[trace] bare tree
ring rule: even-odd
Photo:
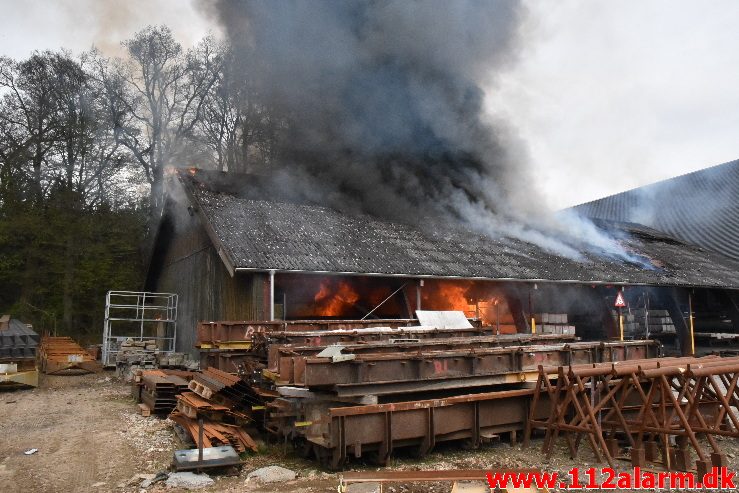
[[[205,46],[185,52],[166,26],[154,27],[149,26],[124,43],[130,58],[117,61],[115,81],[108,81],[108,88],[114,105],[125,109],[124,113],[116,115],[116,134],[118,141],[130,151],[151,185],[151,201],[152,211],[161,206],[164,167],[171,164],[182,164],[187,161],[186,152],[195,141],[194,130],[199,119],[206,96],[215,82],[213,65],[217,63],[217,54]]]
[[[59,125],[56,110],[56,84],[65,84],[64,76],[69,75],[55,70],[66,64],[63,54],[45,52],[33,54],[28,60],[17,62],[8,58],[0,58],[0,88],[4,92],[0,114],[2,123],[4,142],[4,152],[18,158],[17,165],[27,174],[31,184],[31,194],[35,203],[40,203],[44,192],[45,178],[43,172],[47,156],[52,152]]]
[[[240,172],[247,172],[260,165],[267,164],[274,158],[275,145],[278,134],[285,126],[284,119],[275,117],[269,107],[265,106],[249,76],[250,67],[245,65],[243,53],[236,55],[229,44],[216,44],[215,49],[219,56],[214,58],[221,63],[214,65],[216,80],[212,90],[207,94],[198,125],[198,135],[205,145],[210,150],[215,167],[221,171]],[[210,38],[206,38],[202,44],[210,44],[215,42]]]

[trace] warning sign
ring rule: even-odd
[[[619,291],[615,300],[614,306],[617,307],[621,308],[626,307],[626,303],[623,294],[623,292]]]

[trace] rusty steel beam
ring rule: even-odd
[[[296,346],[318,347],[339,344],[343,345],[350,344],[366,344],[387,342],[395,340],[414,340],[421,341],[454,338],[494,336],[494,329],[490,327],[466,329],[443,329],[419,327],[399,327],[391,329],[374,328],[360,329],[348,329],[324,331],[307,331],[293,332],[285,331],[255,334],[253,339],[255,345],[265,344],[263,345],[278,344]]]
[[[346,386],[354,384],[383,384],[448,379],[460,379],[473,377],[521,374],[517,381],[524,381],[527,373],[535,372],[541,363],[564,365],[600,362],[605,357],[632,356],[636,358],[656,356],[659,346],[651,341],[630,341],[618,343],[583,342],[563,345],[531,346],[517,346],[502,348],[472,349],[449,351],[436,351],[382,354],[368,354],[356,355],[352,360],[335,362],[330,358],[306,357],[301,356],[280,358],[278,383],[314,387]],[[620,351],[612,351],[616,346]]]
[[[369,451],[379,463],[385,463],[397,449],[411,447],[422,456],[432,450],[438,443],[455,440],[464,440],[474,447],[478,446],[485,440],[501,433],[510,433],[514,442],[517,431],[523,430],[533,389],[514,390],[465,395],[446,398],[373,405],[331,408],[319,420],[304,429],[306,440],[314,446],[314,453],[328,466],[335,469],[341,467],[349,457],[361,457]],[[546,416],[548,409],[541,405],[539,415]]]
[[[444,350],[517,346],[527,344],[558,344],[576,341],[576,336],[570,335],[546,334],[542,335],[520,334],[510,334],[508,335],[478,336],[429,339],[420,339],[412,337],[362,343],[349,342],[341,345],[343,353],[352,354],[381,353],[403,353],[415,351]],[[297,356],[315,356],[325,349],[325,345],[306,345],[270,344],[268,352],[268,367],[273,370],[278,370],[279,358]]]
[[[199,322],[197,329],[197,343],[209,343],[217,341],[238,341],[249,340],[255,333],[267,334],[285,332],[319,332],[364,330],[382,328],[412,328],[418,325],[418,320],[412,319],[375,319],[371,320],[308,320],[286,321],[227,321]],[[480,331],[481,327],[480,322],[476,320],[471,320],[474,329],[457,329],[466,333]],[[492,333],[493,328],[489,328],[485,333]]]

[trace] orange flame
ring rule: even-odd
[[[342,281],[335,283],[328,279],[321,281],[319,292],[315,295],[314,300],[316,303],[316,313],[319,316],[332,317],[340,316],[350,310],[359,299],[359,295],[348,282]]]
[[[463,311],[468,316],[474,316],[475,308],[468,297],[468,292],[472,284],[467,281],[437,281],[428,283],[423,292],[423,307],[427,309],[436,310],[454,310]]]
[[[493,287],[488,287],[472,281],[448,281],[436,280],[427,282],[423,289],[422,308],[432,310],[452,310],[463,311],[468,318],[479,318],[484,326],[492,326],[500,328],[501,333],[515,333],[516,329],[505,298]]]

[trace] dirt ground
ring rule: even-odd
[[[41,376],[40,388],[0,393],[0,492],[112,492],[140,492],[138,474],[150,474],[167,470],[173,453],[181,445],[169,421],[160,418],[140,416],[130,395],[130,386],[117,380],[109,373],[80,376]],[[295,457],[289,450],[276,446],[265,446],[263,452],[248,459],[237,476],[214,476],[215,484],[199,491],[212,492],[335,492],[339,480],[337,474],[319,470],[317,464]],[[572,467],[603,466],[593,463],[593,457],[583,445],[580,460],[570,460],[561,443],[551,460],[545,460],[540,453],[541,441],[534,441],[529,449],[502,443],[491,444],[468,452],[448,445],[420,460],[402,456],[393,460],[390,469],[498,469],[533,467],[564,474]],[[298,478],[291,482],[260,486],[245,478],[254,469],[274,464],[297,471]],[[408,484],[388,486],[388,492],[450,491],[449,484]],[[720,441],[733,469],[739,469],[739,447],[734,439]],[[145,491],[154,492],[177,492],[158,483]],[[350,466],[356,470],[375,470],[376,466],[356,462]],[[39,451],[29,456],[23,452],[34,448]],[[629,463],[621,460],[622,470],[627,470]]]

